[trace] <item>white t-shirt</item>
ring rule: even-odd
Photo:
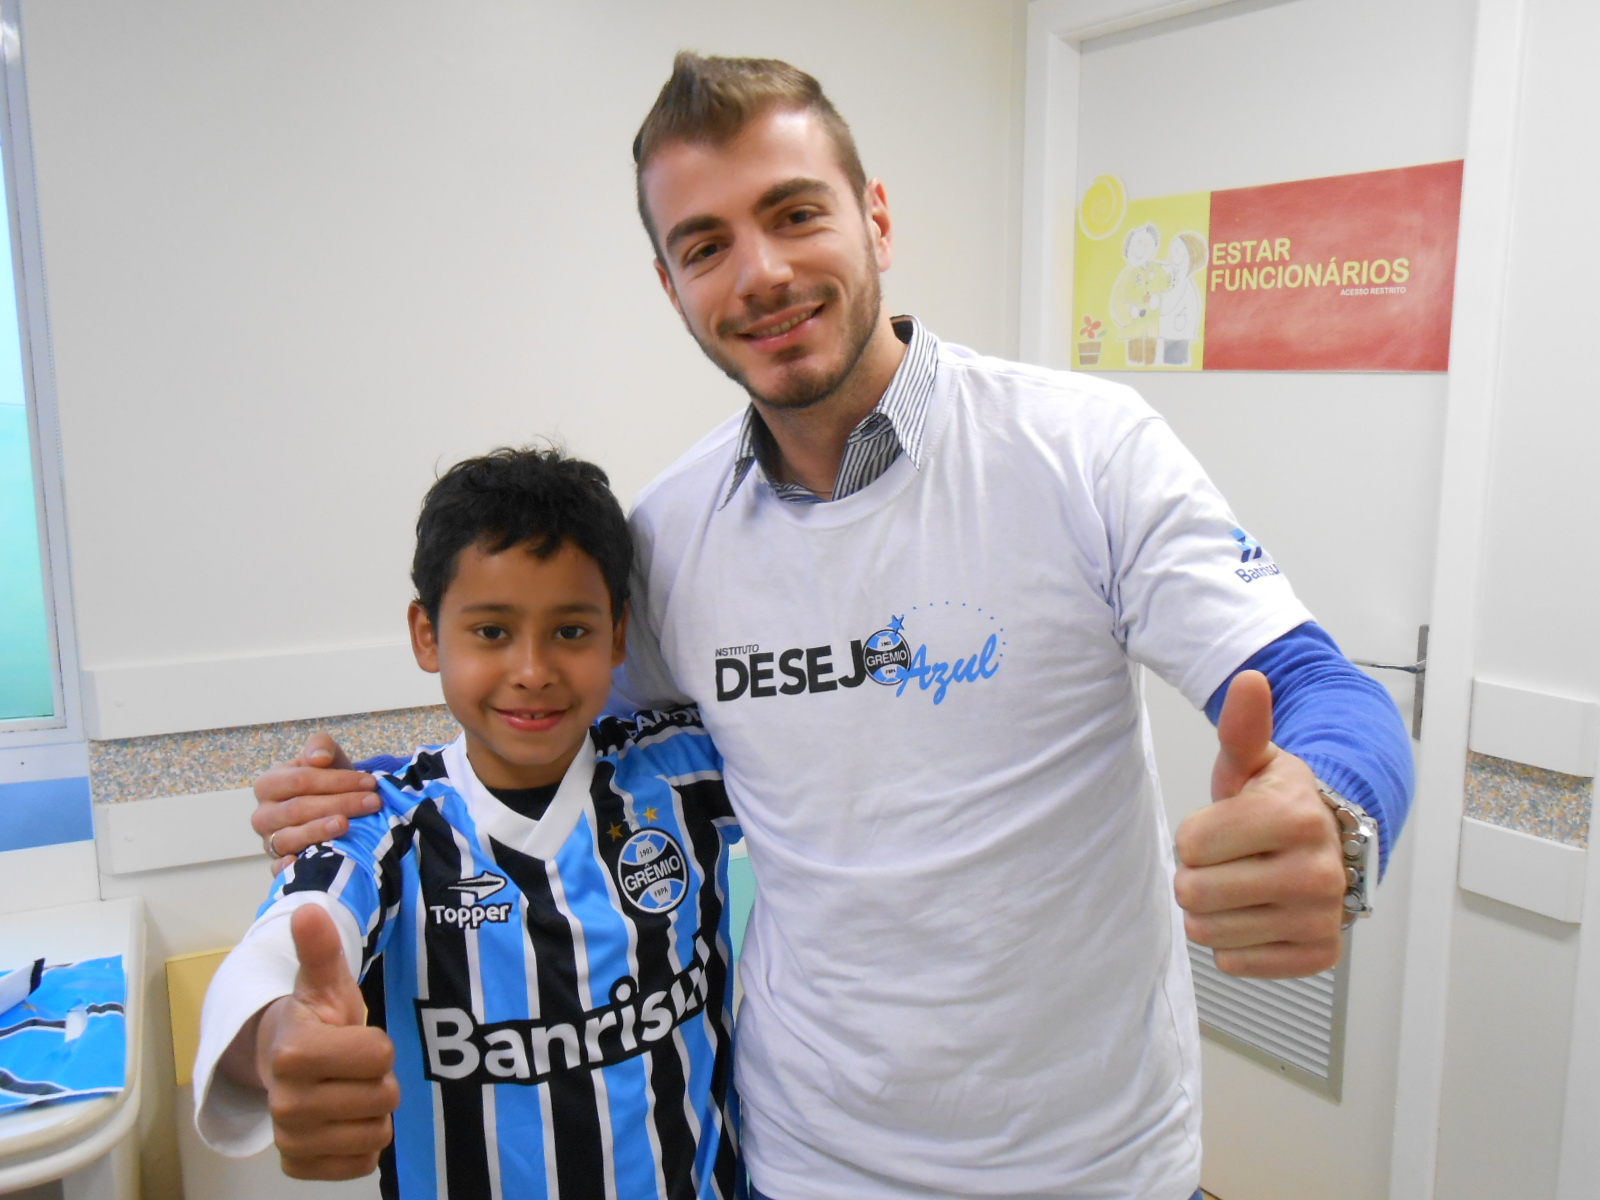
[[[725,758],[725,780],[747,836],[760,893],[745,943],[736,1077],[746,1105],[745,1147],[754,1184],[780,1200],[941,1195],[1188,1198],[1199,1180],[1198,1033],[1165,828],[1134,666],[1143,662],[1200,706],[1246,657],[1311,617],[1162,420],[1124,385],[1003,362],[941,345],[920,469],[902,455],[873,485],[833,504],[785,504],[752,472],[727,501],[738,423],[728,422],[650,486],[634,512],[641,560],[630,661],[619,687],[632,700],[694,699]]]

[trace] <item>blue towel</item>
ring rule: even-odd
[[[0,1113],[37,1104],[112,1094],[122,1089],[126,1080],[125,980],[121,956],[45,967],[38,987],[21,1003],[0,1014]]]

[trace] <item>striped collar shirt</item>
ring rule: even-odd
[[[759,466],[759,478],[782,500],[797,503],[816,503],[841,499],[858,492],[879,478],[902,453],[920,470],[924,428],[935,379],[938,339],[911,316],[893,318],[895,335],[907,345],[907,352],[879,403],[848,436],[831,497],[823,497],[798,484],[775,481],[772,474],[778,455],[770,433],[753,404],[747,409],[739,437],[733,477],[720,507],[726,505],[755,465]]]

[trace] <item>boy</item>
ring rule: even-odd
[[[418,665],[440,675],[446,704],[464,732],[451,746],[418,752],[400,772],[380,777],[381,808],[334,842],[310,848],[282,873],[258,920],[220,970],[207,996],[196,1072],[197,1127],[223,1153],[253,1154],[275,1139],[287,1174],[311,1178],[353,1178],[381,1164],[384,1197],[732,1197],[736,1191],[736,1103],[732,1092],[725,837],[738,838],[721,780],[721,760],[692,709],[597,721],[624,653],[631,543],[625,519],[599,468],[549,452],[503,450],[455,465],[430,489],[418,521],[409,622]],[[373,1027],[362,1029],[362,996]]]

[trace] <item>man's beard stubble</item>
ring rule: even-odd
[[[845,349],[843,360],[836,370],[824,374],[796,372],[790,375],[782,391],[766,394],[756,391],[736,366],[690,327],[690,332],[706,356],[753,399],[775,409],[800,410],[815,406],[833,395],[852,374],[862,359],[874,333],[882,304],[880,280],[868,267],[868,286],[859,293],[859,300],[848,309],[843,333]],[[841,295],[835,284],[820,284],[809,296],[787,292],[763,308],[772,313],[797,304],[835,304]],[[755,320],[766,314],[747,306],[746,320]]]

